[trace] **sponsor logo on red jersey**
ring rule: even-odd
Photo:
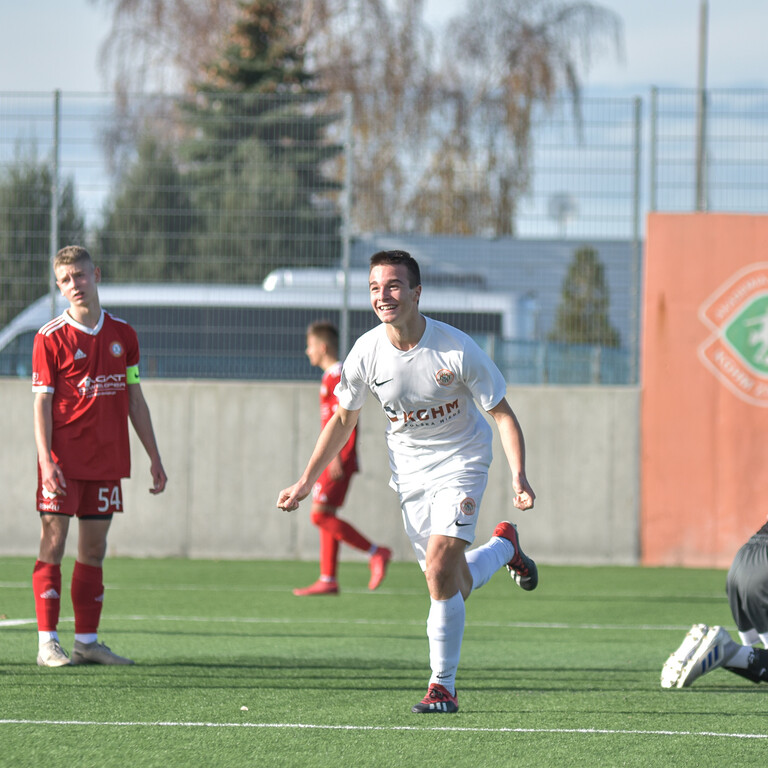
[[[82,397],[93,397],[103,395],[113,395],[126,389],[126,374],[117,374],[99,375],[95,377],[86,376],[78,383],[77,388]]]

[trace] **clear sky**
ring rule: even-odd
[[[98,69],[98,50],[109,28],[109,13],[104,7],[81,0],[0,0],[0,91],[98,91],[106,88]],[[588,90],[643,94],[650,86],[695,87],[697,75],[699,0],[594,0],[600,5],[614,11],[624,20],[625,54],[623,62],[610,52],[595,60],[585,82]],[[768,44],[765,40],[765,31],[768,26],[768,0],[709,0],[708,86],[714,88],[755,86],[768,88]],[[426,0],[429,20],[436,20],[462,6],[464,0]]]

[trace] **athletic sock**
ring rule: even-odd
[[[749,669],[761,682],[768,682],[768,650],[764,648],[752,648],[753,653],[750,662]]]
[[[430,664],[432,673],[429,684],[440,684],[455,695],[455,680],[459,661],[465,621],[465,606],[463,596],[459,592],[447,600],[439,600],[431,599],[431,606],[427,621],[427,633],[429,642]]]
[[[38,630],[42,632],[56,633],[60,613],[61,591],[62,578],[60,565],[42,562],[38,560],[35,564],[32,579]]]
[[[318,526],[332,534],[336,539],[364,552],[368,552],[372,546],[372,542],[365,537],[348,522],[333,515],[324,514],[326,515],[313,515],[312,520]]]
[[[741,644],[745,646],[752,646],[756,645],[760,641],[760,637],[757,631],[753,628],[748,630],[744,631],[739,630],[739,635],[741,640]]]
[[[727,660],[723,666],[745,669],[748,667],[753,654],[753,649],[748,646],[739,646],[735,652]]]
[[[320,569],[321,579],[331,581],[336,581],[338,563],[339,543],[338,539],[329,531],[321,526],[320,531]]]
[[[363,552],[367,552],[371,549],[372,543],[369,539],[359,532],[356,528],[346,521],[341,519],[336,518],[340,533],[340,539],[345,543]]]
[[[73,573],[71,588],[71,594],[74,612],[76,635],[93,634],[97,633],[103,604],[104,589],[102,568],[87,565],[76,561]]]
[[[728,640],[722,645],[723,666],[729,664],[734,656],[738,655],[740,651],[745,647],[736,642],[728,635]]]
[[[740,651],[724,665],[727,670],[739,675],[755,683],[768,682],[768,650],[746,646],[743,649],[748,657],[748,662],[745,668],[741,666],[744,654]],[[734,664],[735,660],[739,664]]]
[[[515,551],[513,544],[509,540],[498,537],[492,537],[487,543],[467,552],[466,558],[473,580],[472,591],[478,589],[487,583],[495,572],[514,557]]]

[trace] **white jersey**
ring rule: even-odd
[[[381,324],[359,338],[344,363],[340,382],[336,388],[339,404],[347,410],[361,409],[368,390],[379,400],[388,419],[386,435],[394,488],[399,489],[423,483],[426,476],[437,478],[464,472],[487,472],[492,456],[492,429],[475,404],[475,399],[486,411],[497,405],[506,394],[506,383],[501,373],[492,361],[468,335],[445,323],[426,318],[426,328],[418,344],[408,351],[398,350],[388,339],[385,325]]]

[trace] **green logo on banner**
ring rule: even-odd
[[[725,336],[732,347],[746,363],[759,373],[768,374],[768,295],[764,295],[759,298],[753,300],[729,322],[725,330]]]
[[[699,308],[699,317],[709,330],[711,335],[698,347],[698,358],[716,377],[724,385],[742,400],[752,405],[768,408],[768,262],[749,264],[738,271],[722,284],[716,290]]]

